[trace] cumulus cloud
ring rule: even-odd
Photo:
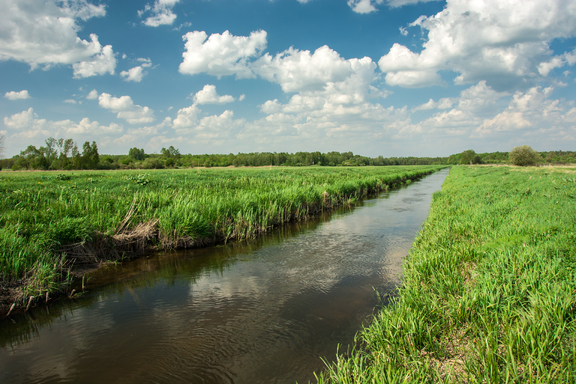
[[[576,62],[576,49],[571,52],[567,52],[561,55],[556,56],[551,59],[547,62],[543,62],[538,65],[538,70],[541,75],[546,76],[555,68],[560,68],[566,65],[573,66]]]
[[[86,96],[86,99],[91,100],[97,99],[98,97],[98,93],[96,89],[91,90],[93,91],[88,92],[90,93]]]
[[[144,69],[152,66],[152,61],[148,58],[139,58],[135,61],[141,62],[142,64],[138,66],[132,68],[127,71],[123,71],[119,74],[123,77],[124,81],[129,81],[140,82],[147,73]]]
[[[39,119],[33,108],[27,110],[4,118],[4,124],[8,129],[18,131],[13,135],[25,138],[44,137],[51,135],[63,135],[67,134],[71,135],[78,134],[104,134],[119,133],[123,130],[122,126],[113,123],[107,126],[103,126],[96,121],[91,122],[87,117],[77,123],[71,120],[51,121],[44,119]]]
[[[26,129],[35,130],[44,130],[46,126],[47,121],[44,119],[38,119],[37,115],[31,106],[28,110],[17,113],[9,117],[4,117],[4,124],[7,128],[11,129],[20,130]]]
[[[162,25],[171,25],[178,16],[171,11],[174,6],[180,0],[156,0],[153,5],[147,4],[143,10],[138,11],[138,16],[141,17],[145,14],[150,14],[142,23],[148,26],[155,27]]]
[[[280,53],[273,57],[267,53],[263,56],[255,63],[255,67],[258,74],[266,80],[280,84],[284,92],[294,92],[302,90],[310,90],[321,89],[331,82],[343,81],[347,77],[353,72],[352,64],[356,59],[346,60],[340,57],[338,53],[327,46],[321,46],[312,55],[309,50],[302,51],[292,48]]]
[[[534,87],[525,92],[516,92],[506,109],[492,118],[485,119],[475,132],[475,136],[482,137],[493,135],[502,132],[510,132],[519,131],[529,128],[536,128],[536,132],[543,133],[542,137],[549,139],[551,134],[569,140],[575,140],[576,109],[570,104],[557,99],[551,99],[554,87]],[[528,135],[534,132],[526,131]]]
[[[137,66],[132,68],[127,71],[123,71],[119,74],[123,77],[125,81],[129,81],[140,82],[145,74],[145,73],[142,66]]]
[[[193,98],[194,103],[199,105],[208,104],[224,104],[232,102],[236,99],[229,95],[219,96],[216,91],[216,87],[213,85],[208,85],[208,84],[203,87],[203,89],[195,94]]]
[[[6,92],[4,96],[6,98],[10,100],[19,100],[28,99],[30,98],[29,94],[27,90],[23,90],[18,92],[14,91]]]
[[[383,3],[383,0],[348,0],[348,4],[352,9],[356,13],[364,14],[374,12],[377,10],[375,6]]]
[[[75,64],[74,71],[74,77],[85,77],[108,72],[113,74],[115,63],[111,46],[102,47],[98,40],[98,35],[90,34],[90,40],[85,40],[78,37],[77,33],[80,28],[78,24],[79,20],[85,21],[91,18],[104,16],[106,12],[104,5],[93,5],[84,0],[58,1],[60,2],[35,0],[20,1],[0,0],[0,6],[2,10],[0,14],[0,60],[14,60],[28,63],[33,70],[41,65],[45,69],[56,64]]]
[[[414,111],[428,110],[437,109],[447,109],[451,108],[455,101],[455,99],[453,98],[442,98],[437,102],[432,99],[429,99],[427,103],[417,106],[412,109]]]
[[[117,117],[125,120],[131,124],[148,123],[154,121],[155,117],[153,111],[149,108],[134,104],[130,96],[113,97],[109,94],[103,92],[99,97],[99,105],[103,108],[107,109],[113,112],[117,113]]]
[[[65,102],[63,103],[73,104],[77,104],[77,101],[73,99],[67,99],[63,101]]]
[[[81,78],[90,77],[98,75],[102,75],[107,73],[111,74],[115,74],[116,60],[111,44],[103,47],[101,53],[94,56],[88,60],[73,64],[74,78]]]
[[[212,34],[209,38],[204,31],[196,31],[187,33],[183,36],[183,40],[186,41],[183,56],[183,61],[179,67],[180,73],[194,75],[192,74],[205,73],[218,77],[232,75],[236,75],[237,78],[249,78],[254,76],[249,66],[249,59],[254,58],[259,56],[261,51],[266,47],[267,42],[266,38],[267,34],[265,31],[259,31],[253,32],[248,36],[234,36],[227,31],[221,34]]]
[[[196,124],[198,120],[198,116],[201,111],[197,106],[193,104],[189,107],[180,109],[178,111],[177,116],[173,121],[173,126],[175,129],[179,129],[192,127]]]
[[[548,45],[553,39],[572,37],[576,32],[576,3],[564,0],[550,1],[532,0],[523,2],[520,8],[517,3],[510,1],[491,0],[471,2],[466,0],[448,0],[446,7],[442,12],[430,17],[422,16],[409,25],[419,27],[427,32],[427,38],[420,53],[413,52],[408,48],[399,44],[394,44],[389,53],[379,60],[380,69],[386,73],[387,84],[410,87],[427,86],[442,83],[438,71],[450,70],[459,74],[454,81],[459,84],[486,80],[489,85],[503,89],[509,89],[525,82],[533,81],[541,74],[548,73],[550,69],[562,64],[558,61],[540,65],[549,61],[552,53]]]

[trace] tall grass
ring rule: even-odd
[[[371,324],[358,335],[359,348],[346,357],[342,356],[323,373],[318,376],[318,383],[426,383],[431,382],[470,383],[575,383],[576,377],[576,169],[457,167],[452,170],[441,191],[435,193],[430,215],[405,262],[403,282],[398,299],[375,316]]]
[[[38,288],[42,290],[54,282],[57,267],[61,266],[61,251],[65,245],[83,242],[88,243],[131,231],[143,223],[155,223],[157,247],[178,247],[196,245],[216,241],[248,238],[288,221],[305,219],[319,211],[352,199],[361,198],[367,194],[439,169],[439,166],[404,166],[400,167],[324,168],[197,169],[188,170],[138,171],[100,171],[55,173],[45,172],[1,173],[0,178],[0,259],[0,275],[3,282],[42,276],[46,283]]]

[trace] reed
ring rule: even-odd
[[[0,176],[0,252],[0,276],[5,285],[21,280],[26,282],[27,295],[39,295],[58,287],[63,277],[69,276],[70,264],[121,258],[152,246],[158,249],[202,246],[211,243],[249,238],[289,221],[304,220],[320,211],[389,187],[440,169],[442,166],[401,166],[397,167],[337,167],[218,169],[202,169],[142,171],[79,171],[59,173],[47,172],[3,172]]]

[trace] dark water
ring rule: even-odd
[[[408,254],[412,242],[428,212],[432,193],[439,190],[447,174],[445,169],[407,187],[384,194],[352,208],[342,209],[307,223],[286,226],[255,241],[182,252],[165,253],[107,268],[91,275],[86,284],[87,292],[80,298],[55,302],[46,307],[36,308],[23,315],[0,321],[0,383],[92,382],[97,383],[283,383],[306,382],[314,378],[313,372],[323,370],[322,357],[330,361],[334,359],[339,343],[343,352],[376,307],[385,304],[378,297],[394,291],[399,281],[402,258]]]

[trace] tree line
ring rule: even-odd
[[[403,165],[440,165],[463,164],[504,164],[509,162],[509,152],[476,153],[473,149],[446,157],[367,157],[348,152],[298,152],[294,153],[280,152],[260,152],[231,154],[182,154],[175,147],[162,148],[159,154],[148,154],[141,148],[133,147],[124,155],[100,155],[95,141],[83,143],[81,152],[73,139],[63,139],[47,138],[44,146],[36,147],[31,145],[12,158],[0,160],[0,168],[16,170],[63,170],[86,169],[146,169],[243,166],[376,166]],[[576,152],[568,151],[535,152],[533,160],[537,163],[576,163]],[[3,144],[3,138],[0,136],[0,152]]]

